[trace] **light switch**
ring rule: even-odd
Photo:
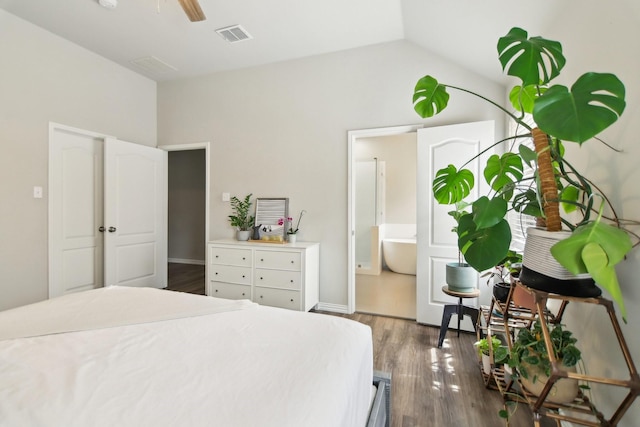
[[[230,193],[224,192],[222,194],[222,201],[225,202],[229,202],[230,200]]]
[[[36,198],[42,198],[43,196],[43,188],[39,186],[34,186],[33,189],[33,197]]]

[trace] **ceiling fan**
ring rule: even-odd
[[[199,4],[198,0],[178,0],[184,11],[191,22],[196,22],[205,20],[206,18]]]

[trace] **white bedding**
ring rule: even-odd
[[[68,296],[0,313],[0,426],[291,426],[364,426],[367,419],[372,379],[372,351],[371,332],[368,326],[342,318],[260,306],[244,301],[237,302],[148,289],[128,288],[108,288]]]

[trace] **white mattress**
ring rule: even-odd
[[[338,317],[259,306],[247,301],[231,301],[149,289],[115,287],[76,294],[0,313],[0,425],[5,426],[294,426],[364,426],[367,419],[372,383],[372,333],[368,326]]]

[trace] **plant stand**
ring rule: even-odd
[[[515,305],[512,300],[513,288],[504,304],[493,300],[490,307],[482,307],[477,329],[479,338],[485,332],[491,339],[491,334],[501,334],[511,349],[515,334],[519,328],[529,328],[543,312],[542,332],[550,357],[552,368],[551,376],[539,396],[532,395],[513,380],[505,378],[504,370],[493,366],[490,375],[483,374],[486,387],[499,390],[505,400],[505,406],[507,401],[526,402],[530,407],[534,415],[534,426],[539,427],[543,416],[555,420],[559,425],[562,420],[581,425],[592,426],[616,426],[640,393],[640,379],[616,316],[612,301],[601,297],[593,298],[569,297],[532,289],[524,286],[519,281],[516,285],[532,295],[535,300],[536,310],[524,309]],[[622,355],[629,371],[629,379],[616,379],[585,375],[562,370],[558,361],[554,360],[548,324],[560,323],[568,302],[600,305],[606,309]],[[580,393],[574,401],[568,404],[557,404],[546,400],[555,382],[563,378],[572,378],[584,382],[598,383],[611,386],[627,388],[629,392],[608,420],[584,394]],[[557,300],[561,302],[556,313],[551,313],[547,308],[548,300]]]

